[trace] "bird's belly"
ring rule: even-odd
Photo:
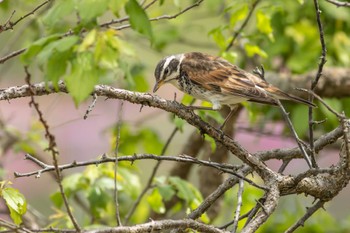
[[[190,93],[185,91],[185,92],[190,95],[198,99],[214,103],[212,104],[219,107],[215,107],[213,108],[219,109],[221,104],[222,105],[234,105],[242,102],[248,100],[245,98],[232,95],[226,95],[216,92],[193,88]]]
[[[214,91],[207,90],[197,85],[192,83],[180,82],[175,81],[171,83],[182,91],[198,99],[206,101],[213,103],[213,108],[218,109],[220,109],[221,105],[233,105],[247,100],[248,99],[242,97],[231,95],[227,95]]]

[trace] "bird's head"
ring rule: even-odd
[[[184,54],[179,54],[175,55],[172,55],[164,58],[157,64],[154,75],[155,75],[156,82],[154,87],[152,92],[156,92],[163,84],[176,80],[180,75],[180,66],[182,61],[184,57]]]

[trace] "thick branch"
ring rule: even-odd
[[[242,231],[242,233],[246,233],[255,232],[268,218],[274,211],[276,209],[278,202],[280,198],[280,195],[278,187],[274,185],[273,184],[270,188],[270,189],[271,190],[266,193],[266,199],[261,209],[256,215],[250,223],[246,225]]]
[[[147,93],[134,92],[116,88],[105,85],[96,85],[93,94],[110,98],[125,100],[131,103],[139,104],[162,109],[175,114],[197,128],[203,133],[207,134],[224,146],[245,163],[252,167],[264,180],[278,175],[270,169],[256,157],[249,153],[231,138],[209,124],[205,122],[191,110],[175,101],[169,101]],[[27,84],[19,87],[13,87],[3,90],[0,94],[0,100],[6,100],[23,97],[30,96],[29,88]],[[54,89],[51,85],[45,86],[45,83],[40,83],[32,86],[31,88],[37,96],[50,94],[58,92],[67,92],[65,85],[61,82],[58,86],[58,90]]]
[[[129,233],[150,232],[167,232],[167,230],[177,229],[178,230],[192,229],[200,232],[215,233],[229,233],[228,231],[224,231],[209,225],[202,223],[189,219],[182,220],[169,220],[151,221],[151,222],[128,227],[128,226],[112,228],[103,229],[87,231],[83,231],[86,233]]]

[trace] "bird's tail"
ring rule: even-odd
[[[310,107],[317,107],[317,106],[309,101],[297,96],[290,94],[288,94],[282,91],[279,91],[278,95],[279,95],[278,97],[283,100],[289,100],[295,102],[304,104]]]

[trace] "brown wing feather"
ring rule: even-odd
[[[199,83],[207,89],[209,90],[237,96],[245,98],[255,102],[275,104],[272,98],[270,98],[266,92],[257,88],[255,82],[261,82],[261,79],[233,65],[227,61],[218,57],[207,55],[201,55],[197,53],[191,53],[187,63],[182,63],[184,69],[188,72],[192,82]]]
[[[286,93],[268,83],[264,80],[254,75],[243,70],[223,59],[222,58],[200,53],[195,52],[186,54],[188,62],[182,64],[184,70],[186,70],[192,82],[200,84],[208,90],[215,92],[219,92],[245,98],[253,102],[276,105],[275,99],[282,99],[302,103],[311,106],[316,106],[311,103],[301,98]]]

